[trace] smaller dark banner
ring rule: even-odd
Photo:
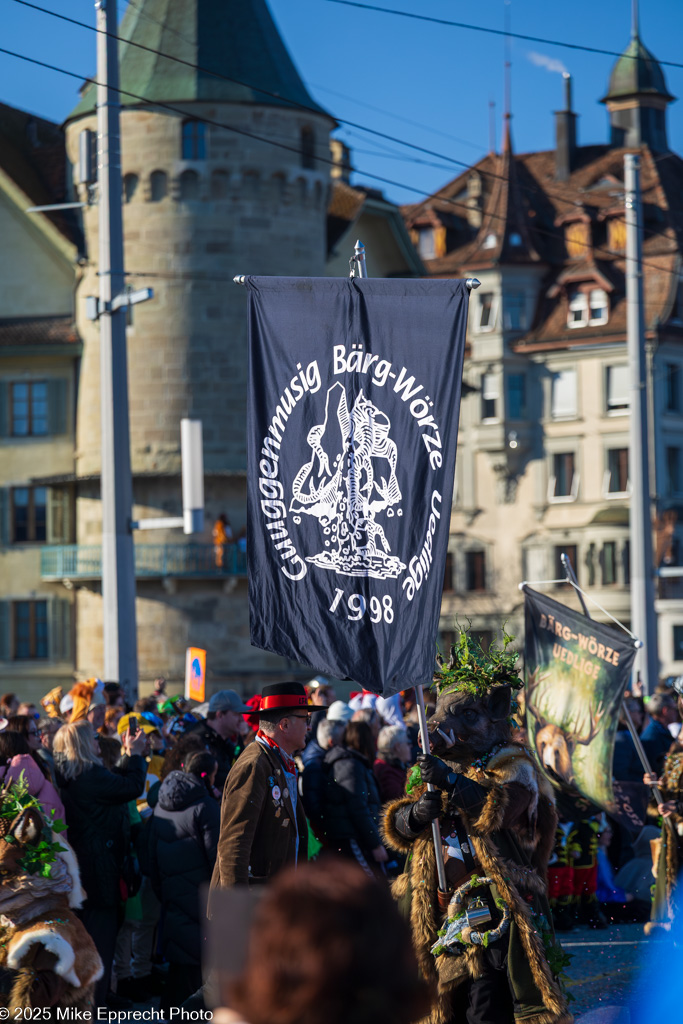
[[[629,680],[636,652],[633,640],[620,631],[591,619],[545,596],[525,587],[526,721],[530,745],[546,774],[556,787],[568,793],[577,792],[631,829],[642,826],[642,817],[647,788],[613,783],[612,772],[615,738],[623,695]]]
[[[461,383],[469,295],[464,280],[311,279],[248,277],[246,283],[249,298],[248,493],[248,567],[251,641],[254,645],[387,695],[408,687],[431,682],[450,523]]]

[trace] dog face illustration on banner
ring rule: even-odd
[[[384,694],[431,680],[449,528],[468,293],[463,281],[310,280],[248,278],[250,342],[248,453],[250,621],[252,643],[338,677],[346,677]]]

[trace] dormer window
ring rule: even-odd
[[[608,323],[608,300],[606,292],[602,289],[595,288],[588,292],[575,290],[570,293],[569,299],[567,323],[570,328],[582,327],[589,324],[594,326]]]
[[[568,313],[568,326],[573,328],[586,326],[588,319],[588,298],[585,292],[574,291],[570,293]]]
[[[608,320],[608,301],[606,292],[602,289],[592,289],[589,298],[589,322],[593,325],[606,323]]]
[[[436,258],[435,235],[433,227],[423,227],[417,229],[417,247],[419,254],[423,260],[430,260]]]

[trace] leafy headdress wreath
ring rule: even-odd
[[[499,648],[494,641],[485,652],[478,640],[467,630],[461,629],[457,643],[451,645],[448,661],[438,652],[436,658],[438,668],[433,677],[433,687],[439,696],[448,693],[465,693],[477,698],[487,696],[495,685],[508,685],[514,691],[522,690],[524,683],[515,667],[520,653],[508,649],[515,638],[503,629],[503,644]],[[517,703],[513,697],[511,710],[513,715],[517,709]]]
[[[457,643],[451,645],[448,661],[438,651],[436,658],[438,667],[433,677],[432,689],[436,690],[437,696],[459,693],[466,694],[475,699],[487,697],[495,686],[510,686],[511,693],[509,725],[515,725],[514,716],[519,711],[519,704],[513,693],[523,688],[524,683],[516,668],[519,653],[508,649],[515,638],[503,628],[503,644],[500,648],[493,641],[486,652],[468,630],[461,629]],[[409,796],[422,781],[419,765],[415,765],[410,769],[407,779],[406,792]]]

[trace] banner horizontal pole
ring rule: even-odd
[[[470,291],[475,290],[480,287],[481,283],[477,278],[469,278],[465,280],[466,288]],[[246,275],[235,275],[233,278],[233,283],[241,285],[246,285]]]

